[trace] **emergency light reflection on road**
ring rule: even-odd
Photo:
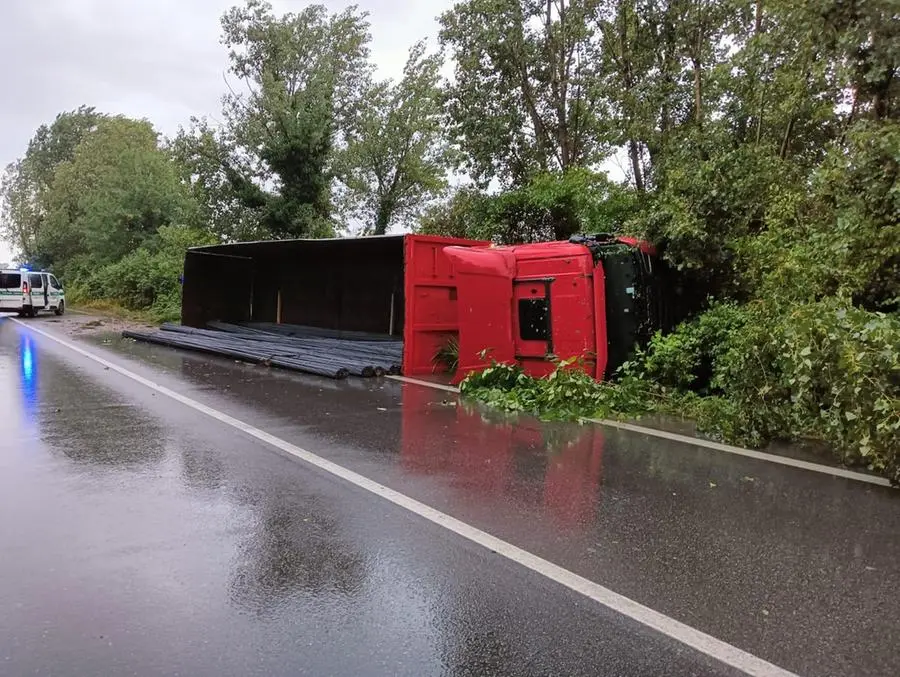
[[[33,420],[37,404],[37,380],[38,374],[37,353],[34,349],[31,337],[23,332],[20,336],[20,368],[21,388],[26,419]]]

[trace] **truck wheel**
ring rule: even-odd
[[[60,316],[64,314],[65,310],[65,305],[64,301],[60,301],[56,309],[54,309],[55,315]]]

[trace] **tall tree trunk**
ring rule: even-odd
[[[628,27],[628,3],[623,3],[619,31],[623,82],[626,92],[630,91],[634,84]],[[638,141],[629,137],[628,148],[636,188],[639,192],[643,192],[645,187],[639,153]],[[628,112],[626,116],[628,122],[634,126],[634,119],[633,112]],[[632,129],[629,134],[634,134]]]
[[[551,67],[552,87],[555,100],[557,130],[556,134],[557,150],[561,170],[565,171],[572,164],[571,143],[568,126],[568,89],[567,48],[565,0],[561,0],[558,7],[559,17],[559,30],[560,38],[557,44],[549,43],[552,53],[548,55],[548,63]],[[546,33],[550,36],[553,20],[552,9],[554,0],[547,0],[546,7]]]
[[[630,159],[634,176],[635,186],[638,191],[642,193],[645,191],[645,186],[640,158],[640,152],[637,141],[633,139],[628,141]]]
[[[761,138],[765,104],[766,86],[764,78],[760,77],[761,83],[758,101],[758,106],[756,124],[755,144],[759,145]],[[763,33],[763,6],[764,0],[757,0],[756,4],[754,32],[757,38]]]
[[[672,126],[671,99],[671,92],[674,88],[674,78],[672,72],[672,65],[673,55],[676,51],[675,41],[672,25],[669,21],[664,19],[661,24],[661,31],[654,36],[657,47],[655,51],[655,61],[662,80],[664,96],[662,96],[659,115],[659,132],[655,139],[651,134],[650,140],[647,144],[650,161],[650,175],[657,186],[662,179],[663,173],[657,171],[664,156]]]
[[[372,235],[385,235],[390,222],[391,215],[389,210],[382,205],[379,208],[377,212],[373,231]]]
[[[374,227],[372,233],[374,235],[385,235],[389,226],[393,216],[394,207],[393,200],[390,196],[383,196],[379,201],[375,217]]]
[[[698,127],[702,127],[703,115],[702,97],[703,89],[703,76],[702,72],[703,62],[703,51],[705,36],[703,16],[702,16],[704,0],[697,0],[697,25],[695,38],[691,58],[693,68],[694,110],[695,116],[695,121]]]
[[[694,113],[695,121],[698,127],[702,126],[702,73],[701,71],[702,63],[698,56],[692,59],[693,68],[694,92]]]
[[[761,77],[757,76],[762,82],[760,86],[756,123],[755,144],[758,146],[761,140],[765,101],[765,95],[766,89],[765,80]],[[762,34],[763,20],[763,6],[764,0],[757,0],[755,10],[754,34],[757,38]]]
[[[795,123],[795,116],[792,115],[787,125],[783,136],[779,154],[779,158],[783,160],[786,158],[790,144],[791,137]]]
[[[797,113],[793,112],[790,117],[784,132],[780,149],[779,156],[782,160],[786,158],[790,147],[790,143],[797,117]],[[811,72],[808,64],[815,62],[819,54],[815,51],[807,61],[804,80],[805,86],[808,90],[811,76]]]
[[[542,171],[549,171],[548,158],[553,155],[555,142],[545,124],[538,106],[538,100],[532,84],[527,61],[524,55],[525,33],[525,23],[521,5],[516,3],[518,8],[516,17],[517,23],[514,28],[514,35],[515,43],[512,48],[514,52],[512,60],[518,62],[517,67],[521,90],[526,110],[534,128],[535,142],[540,152],[539,164]]]
[[[877,120],[883,120],[890,117],[890,96],[891,84],[895,74],[895,69],[890,69],[880,81],[874,83],[874,90],[873,103],[872,107],[874,116]]]

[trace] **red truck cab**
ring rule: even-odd
[[[578,365],[600,381],[609,376],[626,360],[636,344],[648,338],[661,324],[658,282],[653,269],[660,270],[651,246],[631,239],[598,236],[573,238],[569,241],[480,248],[447,247],[444,251],[453,264],[457,283],[459,332],[459,362],[457,380],[494,362],[519,364],[529,375],[544,376],[555,368],[555,359],[578,358]]]

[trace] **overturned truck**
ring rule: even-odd
[[[612,373],[634,347],[666,324],[662,270],[653,249],[641,242],[609,236],[577,237],[570,241],[499,247],[481,241],[414,235],[359,238],[249,242],[196,248],[186,254],[183,283],[182,326],[207,329],[217,323],[291,325],[340,332],[361,332],[402,340],[401,372],[408,376],[430,375],[441,368],[434,357],[451,342],[459,345],[457,379],[493,360],[520,363],[530,374],[547,374],[556,358],[581,357],[580,365],[600,380]]]

